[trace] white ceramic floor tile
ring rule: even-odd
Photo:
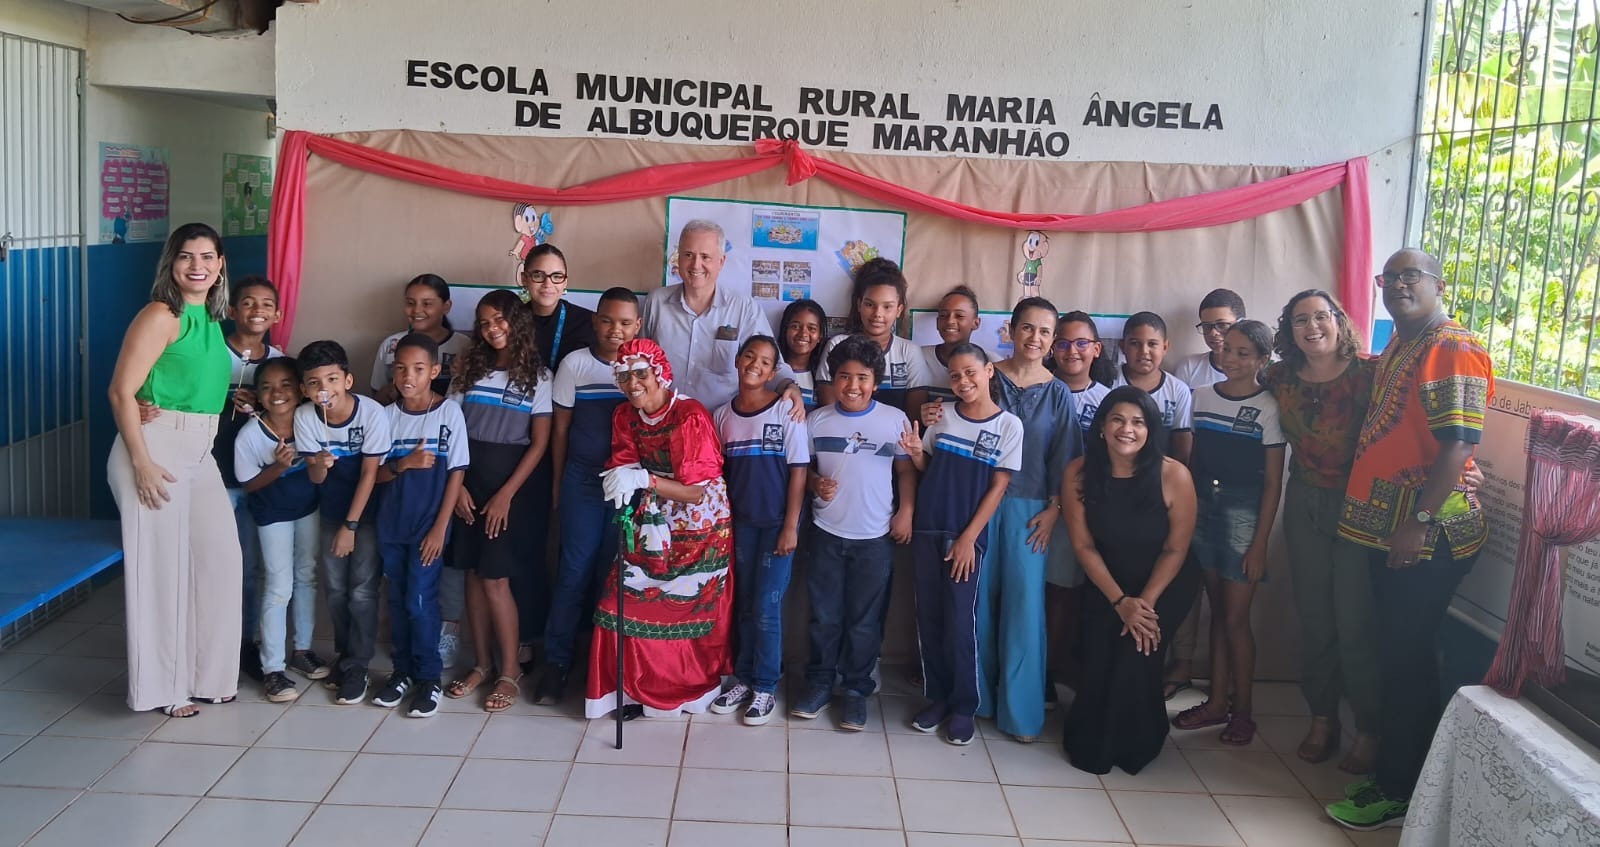
[[[1111,798],[1133,839],[1140,844],[1193,845],[1200,847],[1242,847],[1243,842],[1211,797],[1206,795],[1110,791]]]
[[[255,744],[259,747],[273,747],[356,752],[364,746],[387,715],[380,709],[303,707],[289,709]],[[442,714],[434,719],[443,719]]]
[[[1030,838],[1120,842],[1131,840],[1106,792],[1098,789],[1062,789],[1022,786],[1006,786],[1003,791],[1020,835]]]
[[[1262,715],[1256,718],[1259,736],[1274,752],[1293,757],[1310,724],[1310,718],[1301,716],[1269,715]],[[1342,732],[1341,745],[1343,750],[1348,750],[1354,736],[1354,731]]]
[[[324,805],[318,807],[292,843],[293,847],[350,847],[354,843],[368,844],[413,845],[419,840],[434,814],[434,809],[361,806]],[[359,833],[357,841],[351,840]]]
[[[1214,726],[1195,730],[1180,730],[1173,727],[1170,731],[1170,737],[1179,748],[1188,749],[1228,750],[1258,752],[1272,752],[1269,747],[1258,732],[1248,745],[1233,745],[1222,742],[1219,737],[1226,726]]]
[[[896,783],[906,831],[986,835],[1016,836],[1017,832],[1000,787],[996,784],[910,779],[897,779]]]
[[[587,722],[571,718],[498,714],[489,718],[472,748],[470,758],[534,759],[569,762],[573,760],[587,728]]]
[[[1370,832],[1346,832],[1345,835],[1358,847],[1397,847],[1402,832],[1401,828],[1387,828]]]
[[[61,657],[38,661],[6,680],[3,686],[9,690],[65,692],[86,695],[94,692],[127,670],[126,659],[109,658]]]
[[[684,768],[682,772],[672,817],[676,820],[713,821],[734,823],[787,824],[787,775],[780,773],[698,769]]]
[[[1239,751],[1199,750],[1183,750],[1183,755],[1211,793],[1256,796],[1306,796],[1305,790],[1276,754]]]
[[[288,844],[316,807],[310,804],[252,800],[205,798],[189,812],[165,840],[161,842],[161,847],[216,847],[221,844],[230,847],[281,847]]]
[[[781,772],[788,770],[788,733],[782,725],[750,727],[739,724],[706,723],[692,722],[689,729],[684,761],[684,767]]]
[[[32,787],[85,788],[116,765],[134,749],[136,743],[124,740],[90,739],[47,736],[38,736],[22,746],[0,763],[0,784]]]
[[[384,806],[438,806],[449,788],[464,759],[439,756],[375,754],[362,753],[357,756],[326,798],[326,803],[347,805]]]
[[[542,843],[551,821],[551,815],[543,813],[441,809],[434,816],[419,847],[463,847],[467,845],[516,845],[520,847],[535,847]]]
[[[208,793],[214,797],[309,802],[321,802],[355,756],[349,752],[261,748],[257,747],[248,751]]]
[[[1256,682],[1252,690],[1252,711],[1256,715],[1308,716],[1309,711],[1300,688],[1297,684],[1278,682]]]
[[[1001,784],[1083,788],[1100,788],[1099,778],[1073,767],[1068,762],[1059,743],[1045,742],[1022,744],[1006,739],[985,742],[987,753]]]
[[[0,844],[12,845],[21,844],[50,821],[59,812],[81,794],[78,789],[50,789],[7,787],[0,789]]]
[[[623,749],[616,750],[614,722],[601,720],[589,721],[586,734],[577,753],[577,762],[613,765],[645,765],[677,767],[681,764],[689,722],[682,720],[661,719],[655,720],[638,719],[625,724],[623,734]]]
[[[12,752],[31,740],[33,736],[27,735],[18,735],[0,734],[0,761]]]
[[[197,802],[195,798],[125,794],[87,794],[73,803],[29,842],[30,847],[80,847],[97,844],[116,845],[120,847],[153,847],[161,841]]]
[[[678,769],[665,767],[586,764],[575,764],[569,776],[557,810],[563,815],[580,815],[667,818],[671,816],[678,775]]]
[[[488,716],[484,714],[438,714],[428,719],[409,718],[400,708],[391,710],[363,749],[363,752],[451,756],[464,756],[471,748]]]
[[[170,719],[151,736],[152,740],[185,743],[202,743],[237,746],[249,746],[262,736],[275,721],[285,713],[287,707],[274,704],[237,702],[223,705],[200,705],[201,713],[195,717],[182,719]]]
[[[124,697],[96,694],[89,697],[43,731],[44,735],[52,735],[143,740],[169,720],[158,711],[134,712],[128,708]]]
[[[85,699],[82,695],[53,692],[39,692],[0,690],[0,733],[31,735],[38,733],[70,711]]]
[[[921,735],[920,731],[913,729],[910,725],[912,718],[929,702],[921,696],[902,696],[882,695],[876,698],[879,702],[886,733],[911,734]]]
[[[1130,775],[1115,766],[1109,773],[1100,776],[1101,783],[1107,790],[1126,790],[1177,793],[1206,793],[1205,786],[1194,772],[1184,755],[1175,747],[1169,745],[1164,747],[1160,754],[1136,775]]]
[[[556,815],[553,820],[543,847],[600,847],[604,845],[628,845],[632,847],[666,847],[670,822],[665,819],[650,819],[619,817],[592,817],[565,815]]]
[[[671,825],[668,847],[705,847],[712,844],[738,845],[738,847],[785,847],[788,843],[787,828],[781,825],[773,825],[675,820]]]
[[[1023,838],[1021,847],[1127,847],[1126,843],[1112,842],[1066,841],[1056,840]],[[1161,845],[1146,845],[1146,847],[1164,847]]]
[[[790,774],[790,822],[797,825],[897,829],[902,829],[900,809],[893,779],[886,778],[804,774]],[[796,739],[795,744],[804,743],[804,739]]]
[[[7,680],[26,669],[30,666],[42,660],[42,656],[34,653],[19,653],[8,650],[0,653],[0,686],[4,685]]]
[[[47,625],[39,631],[29,636],[21,642],[7,648],[8,652],[43,654],[53,653],[91,628],[96,624],[79,621],[57,620]]]
[[[529,812],[553,812],[559,802],[571,765],[564,762],[524,761],[493,759],[468,759],[455,778],[442,804],[447,808]]]
[[[789,731],[788,735],[789,751],[789,772],[796,773],[865,776],[893,776],[893,771],[885,735],[875,733],[822,733]]]
[[[887,738],[894,774],[897,779],[929,779],[994,783],[996,779],[996,772],[990,761],[985,742],[976,738],[968,745],[958,746],[947,743],[940,734],[888,734]]]
[[[1340,826],[1327,817],[1320,803],[1308,799],[1292,798],[1215,796],[1215,800],[1243,839],[1247,847],[1273,847],[1277,845],[1293,844],[1297,847],[1347,847],[1349,840]]]
[[[125,660],[126,656],[127,630],[122,626],[97,625],[92,627],[57,650],[54,655],[104,658]]]
[[[1017,837],[984,835],[912,832],[905,833],[909,847],[1020,847],[1021,841]]]
[[[245,752],[245,748],[237,747],[150,742],[141,745],[108,773],[94,783],[93,790],[97,792],[111,792],[200,796],[205,794]]]
[[[791,826],[789,830],[789,847],[884,847],[906,847],[905,835],[899,830],[867,829],[851,829]]]
[[[1338,758],[1319,764],[1305,763],[1292,754],[1280,755],[1279,759],[1307,790],[1311,796],[1326,801],[1343,799],[1346,788],[1352,783],[1359,781],[1365,777],[1348,774],[1338,769]]]

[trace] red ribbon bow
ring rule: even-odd
[[[815,175],[818,170],[815,159],[802,148],[798,141],[763,138],[755,140],[755,147],[758,154],[763,155],[781,154],[787,167],[786,184],[792,186]]]

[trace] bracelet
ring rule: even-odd
[[[1119,607],[1121,602],[1128,599],[1132,595],[1123,594],[1119,599],[1112,604],[1113,610]]]

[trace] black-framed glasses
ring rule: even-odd
[[[1093,344],[1100,343],[1095,340],[1088,338],[1078,338],[1076,339],[1058,339],[1052,344],[1052,349],[1058,352],[1065,352],[1074,347],[1081,351],[1089,349]]]
[[[1235,322],[1233,321],[1211,321],[1207,322],[1203,321],[1195,325],[1195,329],[1202,335],[1213,332],[1224,334],[1230,330]]]
[[[1417,285],[1425,278],[1436,280],[1442,279],[1439,275],[1416,268],[1409,268],[1399,272],[1386,272],[1378,274],[1374,277],[1375,284],[1380,288],[1404,287],[1408,288]]]
[[[557,285],[565,283],[568,278],[568,274],[564,272],[552,272],[548,273],[537,270],[531,270],[524,273],[524,278],[533,283],[543,283],[547,280]]]

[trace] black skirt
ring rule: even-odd
[[[508,578],[542,560],[542,550],[536,549],[544,534],[531,531],[534,524],[532,486],[536,484],[536,475],[530,477],[512,499],[506,527],[492,540],[485,534],[486,520],[481,510],[508,480],[527,450],[527,445],[510,445],[473,440],[469,442],[471,461],[464,475],[464,488],[471,496],[478,512],[470,527],[458,517],[454,519],[455,550],[451,564],[460,569],[476,571],[482,579]]]

